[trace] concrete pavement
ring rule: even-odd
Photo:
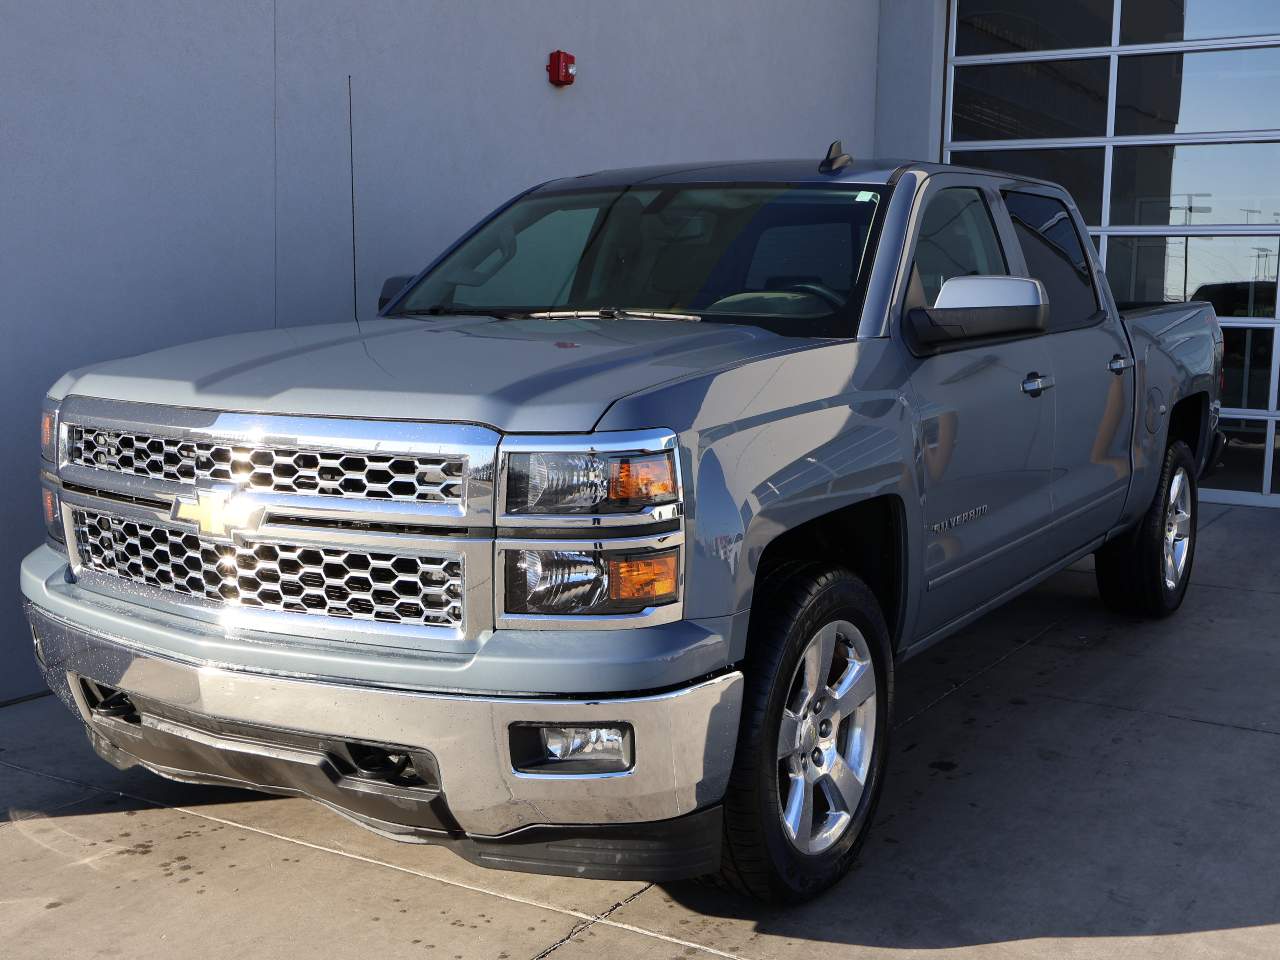
[[[1073,568],[902,668],[890,774],[873,833],[853,874],[818,902],[788,911],[771,911],[702,886],[578,881],[480,870],[440,849],[399,844],[374,836],[311,802],[170,783],[141,771],[117,772],[92,755],[74,718],[49,697],[0,709],[0,827],[0,956],[367,957],[507,958],[832,957],[1280,957],[1280,699],[1275,692],[1280,663],[1275,626],[1280,609],[1280,512],[1204,505],[1194,579],[1183,610],[1172,620],[1151,624],[1114,617],[1100,608],[1087,564]]]

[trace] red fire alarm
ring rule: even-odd
[[[577,71],[575,57],[571,54],[561,50],[551,52],[546,68],[550,84],[560,87],[570,85],[574,82]]]

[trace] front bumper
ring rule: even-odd
[[[403,839],[448,843],[478,863],[590,876],[663,878],[707,871],[718,856],[718,828],[711,830],[732,764],[742,692],[742,674],[733,671],[657,694],[591,699],[480,696],[416,691],[255,673],[139,649],[128,637],[103,633],[27,602],[39,663],[52,690],[84,720],[97,751],[119,766],[141,765],[170,778],[311,797],[382,833]],[[529,775],[512,769],[509,729],[513,723],[630,724],[634,732],[634,765],[628,772],[593,775]],[[432,775],[410,788],[357,775],[345,761],[352,745],[390,747],[421,756]],[[125,693],[135,708],[128,718],[97,711],[91,694],[96,685]]]

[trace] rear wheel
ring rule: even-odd
[[[1118,611],[1153,617],[1163,617],[1172,614],[1182,603],[1190,577],[1194,556],[1198,511],[1198,489],[1194,458],[1186,442],[1176,441],[1167,449],[1155,498],[1142,520],[1132,531],[1104,545],[1095,556],[1095,572],[1100,594],[1107,605]]]
[[[749,642],[746,691],[737,755],[725,803],[724,879],[738,890],[768,901],[794,901],[813,896],[847,873],[866,834],[882,781],[892,694],[892,668],[888,632],[874,595],[856,576],[842,569],[810,567],[794,569],[774,583],[762,584]]]

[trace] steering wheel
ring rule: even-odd
[[[799,292],[816,296],[827,302],[836,309],[840,309],[846,305],[847,299],[836,291],[819,282],[805,282],[792,284],[783,289],[787,292]]]

